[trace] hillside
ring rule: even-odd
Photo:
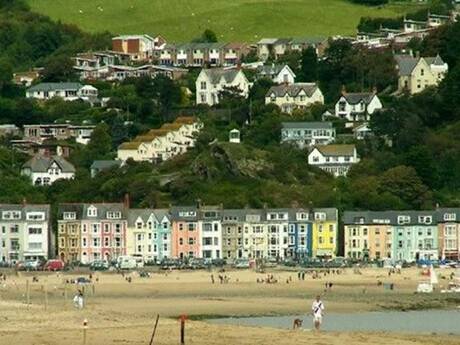
[[[200,35],[203,30],[209,28],[219,34],[219,40],[235,40],[256,41],[262,37],[347,35],[354,33],[360,18],[364,16],[381,17],[393,17],[404,13],[410,5],[399,3],[394,3],[383,8],[361,6],[353,4],[345,0],[241,0],[215,0],[211,1],[195,0],[101,0],[97,1],[87,0],[27,0],[33,10],[65,23],[72,23],[87,31],[95,32],[107,30],[116,34],[129,33],[159,33],[169,40],[186,41]]]

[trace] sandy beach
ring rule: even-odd
[[[314,295],[321,293],[329,312],[353,312],[390,309],[399,310],[434,308],[457,308],[460,303],[460,298],[442,294],[419,295],[414,294],[417,283],[421,278],[419,269],[409,269],[389,277],[385,269],[363,269],[359,275],[349,269],[338,275],[327,275],[315,280],[308,274],[304,281],[298,281],[296,272],[270,271],[279,282],[275,284],[256,283],[257,279],[265,278],[267,274],[260,274],[250,271],[232,271],[223,273],[231,278],[228,284],[218,284],[217,272],[198,271],[192,272],[153,273],[150,278],[141,278],[132,273],[132,282],[128,283],[122,275],[111,273],[97,273],[93,275],[94,287],[86,286],[86,309],[76,311],[71,300],[76,291],[75,284],[63,284],[65,280],[88,274],[35,274],[40,281],[32,283],[33,273],[10,274],[0,286],[0,336],[1,344],[34,345],[83,344],[82,319],[88,319],[87,344],[148,344],[156,316],[161,315],[154,344],[179,344],[179,323],[176,318],[183,313],[189,316],[186,326],[186,344],[401,344],[460,344],[460,337],[451,335],[418,335],[387,333],[324,332],[319,335],[308,330],[312,325],[304,324],[304,329],[295,331],[256,327],[212,325],[206,322],[206,318],[230,316],[307,314]],[[446,285],[450,270],[441,270],[440,275],[440,285]],[[395,283],[394,291],[384,289],[379,283]],[[332,290],[324,292],[325,281],[333,283]],[[30,306],[27,302],[27,280],[30,288]],[[211,283],[211,273],[216,278],[216,284]]]

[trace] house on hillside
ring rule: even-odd
[[[41,69],[33,69],[33,70],[22,72],[17,72],[13,74],[13,82],[17,85],[28,87],[30,87],[34,81],[38,79],[40,76]]]
[[[92,133],[96,126],[94,125],[82,125],[60,124],[34,124],[30,125],[24,125],[24,135],[23,140],[31,141],[37,143],[42,143],[46,140],[54,139],[57,140],[67,140],[71,138],[75,139],[76,142],[84,145],[88,144],[91,138]]]
[[[298,37],[292,39],[290,43],[290,50],[293,51],[301,52],[306,49],[311,47],[315,49],[317,56],[319,57],[323,56],[325,51],[329,44],[328,42],[328,38],[324,37]]]
[[[336,132],[331,122],[283,122],[281,132],[281,143],[289,143],[297,145],[300,149],[315,145],[327,145],[335,141]]]
[[[320,104],[324,104],[324,96],[316,83],[295,83],[288,85],[283,84],[276,86],[272,86],[266,94],[265,97],[265,104],[275,104],[280,107],[283,112],[290,113],[296,109],[304,109],[309,106],[316,103]]]
[[[163,49],[166,44],[166,40],[157,34],[152,36],[144,34],[142,35],[123,35],[112,38],[112,50],[116,52],[122,52],[120,53],[130,54],[130,59],[134,61],[148,60],[152,58],[155,52]]]
[[[216,68],[214,69],[203,69],[200,73],[196,81],[196,104],[206,104],[211,106],[219,103],[220,93],[226,89],[232,89],[237,90],[242,97],[247,98],[249,92],[250,84],[243,71],[239,69],[228,69]]]
[[[40,100],[47,100],[52,98],[57,97],[61,98],[66,101],[70,101],[81,100],[93,103],[97,100],[98,94],[98,89],[90,85],[83,85],[79,83],[69,82],[64,82],[60,83],[42,83],[35,85],[31,87],[26,90],[26,98],[34,98]]]
[[[293,84],[295,81],[296,75],[288,65],[282,65],[273,64],[269,65],[262,65],[257,68],[257,78],[267,78],[271,80],[277,84]]]
[[[407,91],[411,94],[416,94],[431,86],[437,86],[444,78],[448,70],[448,66],[438,54],[436,57],[413,57],[409,55],[395,55],[395,59],[397,64],[398,77],[398,91],[401,92]]]
[[[319,168],[337,177],[340,176],[346,176],[351,166],[359,162],[359,159],[355,145],[345,145],[320,145],[314,146],[308,155],[308,164]]]
[[[60,179],[73,179],[75,175],[76,170],[74,166],[63,158],[59,156],[46,157],[38,155],[32,158],[24,164],[21,169],[21,174],[29,177],[34,185],[38,186],[45,185],[50,185]]]
[[[383,108],[383,106],[375,90],[372,92],[349,93],[344,90],[341,96],[335,105],[335,116],[350,121],[369,121],[371,115],[375,112]]]

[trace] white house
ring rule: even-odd
[[[67,82],[61,83],[42,83],[35,85],[31,87],[26,90],[26,98],[33,98],[41,100],[46,100],[50,99],[54,97],[59,97],[67,101],[83,100],[86,101],[93,101],[97,99],[98,93],[98,89],[90,85],[83,85],[79,83]]]
[[[353,132],[354,136],[357,140],[362,140],[372,135],[372,131],[370,127],[368,122],[364,122],[353,128]]]
[[[243,98],[247,98],[249,92],[250,84],[242,70],[236,69],[229,69],[216,68],[212,69],[203,69],[200,73],[196,81],[196,104],[207,104],[211,106],[219,103],[220,93],[226,89],[233,88],[237,90]]]
[[[351,166],[360,160],[357,154],[356,147],[353,145],[325,145],[323,146],[320,145],[313,147],[308,156],[308,164],[319,168],[337,177],[340,176],[346,176]]]
[[[270,65],[262,65],[257,68],[257,74],[258,78],[266,78],[271,79],[274,83],[279,84],[293,84],[295,81],[296,75],[288,65],[277,65],[274,64]]]
[[[374,112],[383,108],[383,106],[375,91],[374,92],[354,93],[348,93],[344,91],[339,99],[336,103],[335,108],[335,116],[350,121],[368,121],[370,117]]]
[[[0,238],[0,262],[13,264],[19,261],[28,260],[47,259],[54,249],[53,240],[50,230],[50,205],[28,204],[25,203],[21,204],[0,204],[0,228],[3,229]]]
[[[240,132],[237,128],[230,130],[229,135],[229,142],[232,143],[241,143]]]
[[[283,112],[290,113],[295,109],[304,109],[309,106],[316,103],[320,104],[324,104],[324,96],[316,83],[295,83],[288,85],[285,84],[271,87],[265,97],[265,104],[273,103],[280,107]]]
[[[76,171],[74,166],[63,158],[59,156],[46,157],[37,155],[25,163],[22,167],[21,174],[29,177],[34,185],[50,185],[60,179],[73,179]]]
[[[281,132],[281,143],[291,143],[296,145],[301,149],[309,146],[318,145],[326,145],[335,141],[336,133],[335,129],[333,127],[332,122],[283,122]]]

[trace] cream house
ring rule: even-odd
[[[213,69],[203,69],[200,73],[196,81],[196,104],[207,104],[211,106],[219,103],[219,100],[222,92],[226,89],[236,89],[242,97],[247,98],[249,93],[250,83],[241,69],[231,69],[215,68]]]
[[[348,93],[343,91],[341,96],[336,103],[335,108],[335,116],[350,121],[368,121],[370,117],[374,112],[383,108],[383,106],[375,91],[371,92],[357,93]]]
[[[138,136],[130,142],[126,142],[120,145],[118,149],[118,160],[125,161],[130,158],[136,161],[140,161],[161,162],[172,158],[173,157],[184,153],[195,144],[195,135],[202,127],[202,123],[194,117],[190,117],[180,116],[173,123],[165,124],[160,129],[153,129],[146,133]]]
[[[313,147],[308,156],[308,165],[316,166],[325,171],[337,177],[340,176],[346,176],[349,170],[352,165],[359,162],[359,159],[355,145],[320,145]]]
[[[398,77],[399,75],[398,84],[398,91],[401,92],[407,91],[411,94],[416,94],[431,86],[437,86],[444,78],[448,70],[448,66],[438,54],[436,57],[414,57],[407,55],[396,55],[395,58],[397,63]]]
[[[283,112],[290,113],[295,109],[303,109],[315,103],[324,104],[324,98],[322,93],[316,83],[296,83],[288,85],[285,84],[271,87],[265,97],[265,104],[273,103],[280,107]]]

